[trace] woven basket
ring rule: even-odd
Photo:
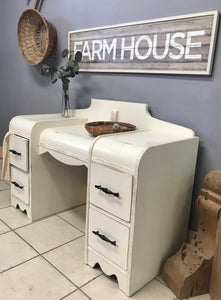
[[[19,20],[17,29],[18,35],[18,41],[19,49],[24,59],[31,65],[37,65],[47,57],[51,52],[55,46],[57,39],[56,30],[54,26],[48,21],[38,12],[37,7],[39,3],[39,0],[36,0],[35,4],[33,9],[29,9],[23,12]]]
[[[97,121],[93,122],[90,122],[85,124],[85,127],[88,132],[94,136],[99,136],[97,135],[116,133],[130,131],[134,131],[136,128],[136,126],[132,124],[120,122],[104,121]],[[119,128],[114,128],[115,123],[119,125]]]

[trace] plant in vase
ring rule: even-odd
[[[69,51],[66,49],[64,50],[63,50],[61,54],[63,58],[67,58],[68,57],[66,64],[59,67],[46,64],[43,64],[40,69],[41,74],[44,75],[50,75],[51,77],[51,82],[54,84],[59,78],[62,82],[62,116],[65,117],[70,117],[70,112],[69,91],[69,85],[70,79],[68,78],[72,78],[79,73],[79,67],[78,63],[81,61],[82,57],[82,53],[79,51],[77,51],[74,57],[70,54],[68,58]]]

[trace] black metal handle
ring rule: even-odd
[[[102,239],[103,240],[115,246],[116,246],[116,241],[112,241],[109,239],[104,235],[99,233],[99,231],[92,231],[92,233],[96,235]]]
[[[107,188],[103,187],[100,185],[95,185],[95,189],[96,188],[102,191],[107,194],[110,194],[114,196],[119,198],[119,193],[112,192],[112,191]]]
[[[11,149],[8,151],[16,155],[21,156],[21,153],[16,151],[16,150]]]
[[[20,185],[16,182],[14,181],[10,182],[14,185],[16,186],[14,187],[17,187],[21,189],[23,189],[25,187]]]

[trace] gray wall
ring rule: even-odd
[[[114,99],[148,103],[151,108],[154,117],[188,127],[194,130],[200,139],[200,145],[198,158],[190,223],[190,228],[196,228],[197,222],[197,216],[194,203],[200,188],[204,185],[203,180],[206,174],[212,169],[221,169],[221,141],[220,137],[221,127],[220,115],[221,109],[221,31],[219,30],[213,73],[211,77],[193,76],[151,75],[121,74],[81,74],[71,82],[70,87],[71,103],[72,107],[88,107],[91,98]],[[26,63],[21,56],[17,44],[17,24],[19,17],[25,9],[33,7],[34,0],[27,6],[27,0],[0,0],[0,32],[1,36],[0,51],[0,72],[1,76],[0,85],[1,92],[0,103],[0,144],[8,128],[8,123],[13,116],[21,114],[61,112],[61,87],[58,83],[51,85],[50,80],[39,75],[39,66],[31,66]],[[62,49],[67,48],[67,31],[137,21],[215,10],[221,10],[221,0],[187,0],[183,1],[171,0],[156,0],[152,1],[142,0],[98,0],[94,1],[90,0],[73,1],[69,0],[44,0],[40,12],[57,27],[58,41],[57,47],[52,56],[52,60],[60,53]]]

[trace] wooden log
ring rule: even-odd
[[[216,247],[214,255],[214,259],[213,263],[211,279],[210,288],[210,292],[211,300],[220,300],[221,298],[221,217],[219,217],[216,240]]]
[[[201,189],[199,197],[197,199],[196,204],[199,216],[198,232],[189,234],[188,243],[183,244],[179,251],[173,256],[167,260],[164,266],[162,276],[165,281],[178,298],[182,299],[207,293],[211,290],[211,293],[218,294],[214,290],[221,286],[220,281],[220,254],[221,248],[217,247],[217,243],[220,243],[220,235],[216,239],[217,233],[217,226],[221,209],[221,198],[219,192],[221,189],[221,171],[212,171],[206,176],[205,181],[206,186],[212,189]],[[216,266],[213,272],[214,276],[213,285],[210,286],[212,268],[215,249],[216,247],[216,254],[219,265],[216,264]],[[219,294],[219,298],[214,298],[214,300],[221,300],[221,294]]]
[[[164,267],[163,274],[163,278],[170,288],[179,299],[183,299],[202,294],[208,293],[209,289],[210,281],[210,276],[212,265],[212,258],[208,259],[205,258],[200,251],[197,251],[191,244],[184,243],[179,251],[172,257],[168,259]]]
[[[213,171],[209,172],[207,176],[206,176],[204,181],[207,188],[212,191],[216,193],[221,195],[221,171],[215,170],[211,170]]]

